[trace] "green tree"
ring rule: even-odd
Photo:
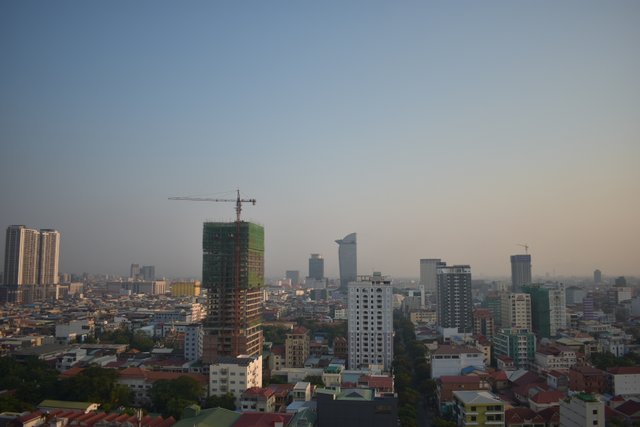
[[[163,416],[172,416],[179,418],[184,408],[189,405],[198,403],[202,394],[202,387],[197,381],[190,377],[186,376],[181,376],[174,380],[159,380],[154,383],[149,393],[151,398],[154,410],[163,414]]]
[[[233,394],[228,393],[221,396],[211,396],[206,399],[205,403],[204,408],[214,408],[218,407],[225,408],[231,410],[236,410],[235,402],[235,398]]]
[[[19,362],[12,357],[0,357],[0,390],[15,390],[15,399],[27,405],[33,405],[38,403],[53,393],[56,387],[58,372],[44,362],[35,357],[30,357],[23,361]]]
[[[143,352],[147,352],[152,350],[154,346],[154,342],[153,339],[143,332],[137,331],[132,337],[130,343],[130,347],[139,350]]]
[[[308,382],[317,387],[324,387],[325,385],[322,379],[322,376],[318,375],[307,375],[303,380],[304,382]]]

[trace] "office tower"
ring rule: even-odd
[[[59,262],[60,234],[57,230],[49,229],[42,229],[40,232],[39,255],[39,261],[38,284],[57,284],[59,281],[59,276],[58,274]]]
[[[308,277],[315,280],[322,280],[324,277],[324,261],[323,257],[319,254],[311,254],[311,257],[309,259],[309,272]]]
[[[393,291],[391,280],[377,272],[370,276],[360,276],[357,281],[349,283],[348,288],[348,363],[349,369],[358,369],[372,365],[382,365],[385,371],[390,370],[393,359]]]
[[[531,267],[531,255],[525,254],[527,255],[512,255],[511,258],[512,284],[512,292],[518,292],[523,285],[531,284],[532,280]]]
[[[138,280],[140,276],[140,265],[138,264],[131,264],[130,271],[130,278],[132,278],[134,280]]]
[[[487,309],[491,312],[496,330],[502,327],[502,292],[492,292],[487,294],[485,298],[481,304],[481,307]]]
[[[614,282],[614,286],[625,286],[627,285],[627,281],[625,277],[624,276],[620,276],[616,278]]]
[[[236,356],[240,355],[257,356],[261,355],[263,340],[261,325],[261,317],[262,287],[264,283],[264,230],[262,226],[242,221],[228,223],[218,222],[205,222],[203,229],[203,262],[202,285],[207,291],[207,316],[204,323],[205,331],[203,361],[210,364],[219,356]]]
[[[437,289],[437,268],[441,261],[440,259],[420,259],[420,277],[421,299],[421,306],[425,307],[426,300],[425,298],[427,293],[435,293]]]
[[[288,270],[285,277],[290,281],[292,287],[293,286],[298,286],[300,282],[300,272],[297,270]]]
[[[502,293],[502,303],[501,326],[503,328],[511,328],[532,330],[531,297],[528,293]]]
[[[601,270],[597,269],[593,272],[594,283],[596,284],[600,284],[602,281],[602,274]]]
[[[534,332],[540,337],[546,338],[555,337],[560,329],[566,329],[566,298],[564,286],[561,284],[550,284],[546,285],[535,284],[522,287],[523,292],[528,294],[531,298],[532,327]]]
[[[147,281],[151,281],[155,280],[155,266],[142,266],[140,270],[140,274],[142,275],[142,280]]]
[[[444,328],[457,328],[459,333],[473,333],[472,310],[473,306],[472,302],[471,287],[471,270],[469,265],[462,265],[446,266],[446,263],[441,263],[437,270],[437,277],[438,281],[437,292],[437,305],[438,325]]]
[[[356,280],[357,274],[357,244],[356,233],[351,233],[342,239],[334,241],[339,244],[339,260],[340,282],[340,289],[345,292],[347,291],[349,283]]]
[[[6,234],[4,274],[4,283],[8,285],[22,285],[29,284],[33,285],[38,283],[40,234],[38,230],[27,228],[23,225],[12,225],[7,228]]]
[[[586,296],[583,299],[583,320],[595,320],[596,318],[594,310],[594,297],[592,292],[588,292]]]

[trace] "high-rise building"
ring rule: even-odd
[[[205,333],[203,355],[204,363],[211,363],[219,356],[236,356],[240,355],[257,356],[261,355],[263,343],[261,319],[262,287],[264,283],[264,230],[262,226],[247,222],[240,221],[227,223],[219,222],[205,222],[203,232],[203,262],[202,285],[207,291],[207,315],[204,323]]]
[[[134,280],[138,280],[140,277],[140,265],[138,264],[131,264],[130,271],[130,278],[132,278]]]
[[[495,356],[506,356],[510,357],[518,368],[528,369],[534,362],[536,349],[536,337],[530,330],[514,328],[503,328],[493,337],[494,352]]]
[[[382,365],[385,370],[390,370],[393,359],[393,291],[391,280],[377,272],[370,276],[360,276],[357,281],[349,283],[348,290],[348,363],[349,369],[357,369],[371,365]]]
[[[357,276],[357,242],[356,233],[351,233],[343,238],[335,241],[339,246],[339,260],[340,282],[340,289],[345,292],[347,292],[349,283],[356,280]]]
[[[486,295],[481,305],[481,307],[488,309],[492,315],[495,327],[494,331],[495,331],[502,327],[502,292],[491,292]]]
[[[597,269],[593,272],[594,283],[596,284],[600,284],[602,281],[602,274],[601,270]]]
[[[439,326],[446,328],[458,328],[458,333],[473,333],[473,326],[471,284],[471,269],[469,265],[462,265],[446,266],[446,263],[441,263],[437,270],[437,277],[438,281],[437,292],[437,313]]]
[[[286,279],[290,281],[292,287],[293,286],[298,286],[300,283],[300,272],[297,270],[287,270],[285,275]]]
[[[527,254],[523,255],[512,255],[511,258],[512,286],[512,292],[519,292],[523,285],[528,285],[532,283],[531,262],[531,255]]]
[[[40,234],[38,272],[38,284],[57,284],[59,281],[59,277],[58,273],[59,263],[60,233],[56,230],[50,229],[41,229]]]
[[[316,253],[311,255],[309,259],[309,272],[308,277],[315,280],[322,280],[324,277],[324,260],[321,255]]]
[[[440,259],[420,259],[420,277],[421,299],[421,306],[424,307],[426,302],[425,298],[427,293],[435,293],[437,289],[437,270],[438,264],[442,264]]]
[[[155,266],[142,266],[140,270],[140,274],[142,275],[142,280],[147,281],[154,281],[155,279]]]
[[[494,321],[492,313],[489,309],[481,308],[473,310],[474,336],[483,336],[487,338],[487,339],[491,339],[495,333],[495,328]]]
[[[4,276],[4,284],[11,285],[38,284],[40,234],[38,230],[27,228],[23,225],[12,225],[7,228],[6,234]]]
[[[540,337],[548,338],[556,336],[561,329],[566,329],[566,302],[564,286],[561,284],[550,284],[546,285],[534,284],[527,286],[523,286],[522,290],[531,296],[531,303],[532,325],[533,331]]]
[[[531,297],[528,293],[502,293],[502,304],[501,327],[506,328],[512,328],[532,330]]]
[[[285,347],[285,367],[290,368],[303,368],[310,354],[310,335],[309,330],[301,326],[299,326],[286,334]]]
[[[592,292],[587,292],[586,296],[584,297],[582,302],[583,308],[583,320],[595,320],[596,318],[594,308],[594,297]]]

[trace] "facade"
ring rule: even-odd
[[[349,283],[357,280],[357,240],[356,233],[351,233],[343,238],[335,241],[339,246],[339,260],[340,282],[340,288],[343,292],[347,292]]]
[[[242,393],[239,408],[242,412],[267,412],[265,413],[275,412],[276,404],[275,392],[270,388],[253,387],[246,390]]]
[[[471,270],[469,265],[462,265],[446,266],[446,263],[441,263],[437,270],[438,287],[437,294],[437,310],[438,324],[443,328],[458,328],[458,333],[473,333],[473,328],[471,282]]]
[[[236,406],[239,406],[243,392],[250,388],[262,386],[262,356],[251,356],[241,355],[237,357],[231,357],[227,356],[221,357],[214,363],[210,365],[209,374],[209,393],[216,396],[223,395],[227,393],[233,394],[236,400]]]
[[[453,391],[455,405],[454,412],[458,426],[475,426],[479,427],[488,426],[504,426],[505,414],[504,402],[488,391]]]
[[[473,318],[474,332],[473,332],[475,336],[483,336],[488,339],[491,339],[495,333],[495,327],[492,312],[488,309],[477,308],[473,312]]]
[[[526,329],[508,328],[503,328],[493,339],[495,357],[506,356],[512,359],[517,368],[529,369],[535,358],[536,344],[536,338],[533,333]]]
[[[286,334],[285,347],[285,367],[290,368],[303,368],[310,353],[310,335],[308,330],[301,326],[296,328],[291,332]]]
[[[569,388],[573,391],[578,392],[595,393],[602,394],[606,392],[607,388],[607,375],[603,370],[588,366],[573,366],[568,371]]]
[[[536,350],[535,357],[535,370],[540,373],[555,370],[566,371],[578,363],[578,357],[575,350],[569,347],[558,347],[550,346],[548,347],[540,347]]]
[[[197,280],[193,281],[188,281],[172,282],[170,286],[172,296],[176,297],[191,296],[195,297],[200,296],[201,292],[201,282]]]
[[[503,328],[508,328],[527,329],[531,332],[532,326],[531,303],[531,296],[525,293],[502,293],[502,310],[501,319]]]
[[[523,285],[528,285],[532,283],[531,255],[526,254],[524,255],[512,255],[511,258],[512,284],[512,292],[519,292]]]
[[[57,230],[49,229],[41,229],[40,234],[38,272],[38,284],[57,284],[59,281],[59,274],[58,270],[59,262],[60,238],[60,234]]]
[[[287,270],[285,274],[286,279],[290,281],[291,286],[298,286],[300,283],[300,272],[297,270]]]
[[[184,343],[184,358],[189,361],[196,361],[201,359],[203,354],[204,332],[201,323],[193,323],[195,324],[190,324],[185,328]]]
[[[558,335],[558,331],[566,328],[566,293],[562,284],[552,285],[544,285],[535,284],[522,286],[522,291],[530,296],[531,300],[532,322],[533,331],[540,337],[545,338],[554,337]]]
[[[263,344],[261,306],[263,297],[262,288],[264,281],[264,227],[248,222],[241,221],[228,223],[216,222],[208,222],[204,224],[203,237],[203,266],[202,283],[207,292],[207,316],[204,322],[205,332],[203,358],[204,362],[212,362],[219,356],[237,356],[242,354],[252,356],[261,355]]]
[[[316,280],[324,280],[324,261],[323,257],[319,254],[311,254],[308,263],[309,265],[308,278]]]
[[[440,345],[435,351],[431,353],[431,378],[435,379],[444,376],[457,376],[461,375],[462,370],[466,368],[473,367],[483,370],[485,368],[484,355],[481,351],[475,348],[463,346]]]
[[[482,308],[486,308],[492,313],[492,317],[494,322],[495,331],[502,327],[502,292],[492,292],[487,294],[481,304]]]
[[[560,402],[560,426],[565,427],[605,426],[605,411],[604,404],[596,395],[585,393],[580,393]]]
[[[636,366],[632,366],[630,367],[618,367],[610,368],[607,370],[609,378],[609,385],[610,389],[614,395],[640,395],[640,367]]]
[[[40,248],[41,240],[41,233],[37,230],[28,228],[23,225],[11,225],[6,230],[4,273],[3,277],[5,285],[26,285],[41,284],[40,278],[45,279],[50,276],[43,273],[40,268],[41,254]],[[52,244],[54,248],[59,247],[59,234],[57,231],[57,247],[53,238],[55,235],[53,230],[46,230],[48,238],[50,235],[53,239],[46,239],[47,247],[45,254],[47,257],[47,272],[51,271],[55,271],[57,277],[57,259],[58,255],[57,250],[54,254],[50,251]],[[52,265],[54,260],[56,265]]]
[[[384,370],[390,370],[393,359],[393,288],[390,280],[378,273],[371,276],[360,276],[357,281],[349,284],[348,291],[348,363],[349,369],[357,369],[374,364],[383,365]]]
[[[437,268],[441,261],[440,259],[420,259],[420,276],[421,298],[421,306],[425,308],[425,297],[427,293],[435,293],[437,290]]]
[[[371,389],[339,389],[334,390],[322,389],[316,391],[318,421],[317,427],[359,426],[378,427],[397,427],[398,423],[397,404],[397,397],[392,394],[375,395]]]

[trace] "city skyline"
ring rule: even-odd
[[[474,277],[510,275],[509,256],[519,252],[519,244],[530,245],[534,276],[591,276],[596,267],[607,277],[640,275],[640,197],[639,73],[640,4],[636,2],[573,2],[426,4],[344,3],[300,4],[174,4],[164,1],[102,4],[8,2],[0,3],[0,44],[7,65],[0,70],[0,165],[1,187],[0,227],[21,224],[61,231],[60,272],[127,274],[132,260],[154,266],[159,277],[200,277],[202,223],[233,220],[232,205],[173,203],[167,197],[195,195],[226,197],[237,189],[258,203],[243,210],[243,219],[265,226],[266,276],[283,277],[286,270],[305,271],[309,253],[323,253],[326,277],[338,278],[338,252],[335,237],[358,233],[358,275],[381,271],[393,277],[419,277],[419,259],[438,258],[473,267]]]

